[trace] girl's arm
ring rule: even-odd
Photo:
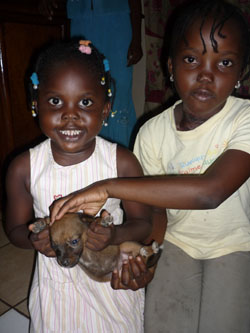
[[[132,30],[132,39],[128,50],[127,59],[127,65],[130,66],[136,64],[142,58],[143,54],[141,43],[141,31],[142,13],[141,0],[128,0],[130,9],[131,26]]]
[[[25,152],[13,160],[8,169],[6,181],[7,202],[6,213],[6,223],[5,228],[7,236],[13,244],[19,247],[29,249],[34,248],[47,256],[54,256],[55,254],[50,245],[49,233],[48,229],[43,231],[38,234],[32,234],[28,228],[28,224],[34,219],[33,210],[33,200],[30,191],[30,161],[29,152]]]
[[[150,206],[145,205],[134,201],[122,199],[122,206],[124,210],[125,214],[125,223],[120,226],[116,226],[116,240],[118,244],[124,241],[128,240],[133,241],[144,241],[150,234],[152,229],[151,218],[152,211]],[[117,164],[118,176],[119,178],[134,177],[143,177],[143,172],[142,168],[134,154],[128,150],[124,148],[118,146],[117,151]]]
[[[172,209],[213,209],[217,207],[237,190],[250,176],[250,154],[239,150],[230,149],[223,153],[209,168],[203,175],[175,175],[156,177],[141,177],[117,179],[110,179],[96,183],[80,191],[74,195],[63,198],[54,204],[51,211],[52,220],[62,217],[67,211],[77,211],[81,209],[93,214],[100,209],[106,200],[110,197],[134,201],[153,206]]]
[[[17,246],[23,248],[32,248],[32,245],[29,239],[29,235],[28,224],[33,218],[33,208],[32,206],[33,202],[32,197],[29,190],[30,184],[30,173],[29,156],[29,152],[25,152],[13,160],[8,169],[6,181],[7,202],[6,217],[6,233],[12,243]]]
[[[133,201],[123,200],[122,202],[122,206],[124,210],[124,224],[114,226],[107,228],[103,227],[93,221],[90,226],[87,234],[88,236],[86,245],[89,249],[96,250],[100,250],[111,244],[120,244],[125,241],[143,241],[150,235],[152,227],[151,224],[151,211],[150,207]],[[117,165],[118,177],[139,177],[143,175],[142,169],[137,159],[133,153],[122,147],[117,147]]]

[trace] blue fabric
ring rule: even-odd
[[[116,142],[128,147],[132,130],[136,122],[136,116],[132,99],[132,67],[127,67],[127,53],[132,37],[132,33],[128,3],[128,0],[93,0],[93,6],[94,10],[91,10],[91,0],[68,0],[68,17],[71,18],[71,37],[77,36],[91,41],[105,57],[109,60],[112,76],[115,81],[115,97],[113,102],[111,115],[109,117],[107,127],[103,127],[100,135],[105,138],[111,141]],[[113,12],[111,10],[111,5],[115,6]]]
[[[93,12],[94,10],[96,14],[117,13],[121,12],[123,13],[127,12],[128,14],[130,11],[128,1],[129,0],[75,0],[68,0],[67,9],[68,7],[68,17],[71,18],[75,18],[76,16],[80,16],[83,14],[88,14],[89,11],[92,11],[91,7],[91,3],[92,1],[93,8]]]

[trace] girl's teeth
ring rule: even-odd
[[[63,135],[69,136],[73,136],[78,135],[82,132],[79,130],[64,130],[60,131]]]

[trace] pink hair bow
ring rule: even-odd
[[[80,40],[79,43],[80,44],[79,49],[80,52],[86,54],[91,54],[92,50],[90,46],[88,45],[92,42],[91,41],[85,40]]]

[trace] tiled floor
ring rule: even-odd
[[[27,307],[27,297],[31,278],[34,259],[34,250],[26,250],[18,248],[11,244],[4,233],[1,215],[0,218],[0,333],[27,333],[29,324],[29,315]]]

